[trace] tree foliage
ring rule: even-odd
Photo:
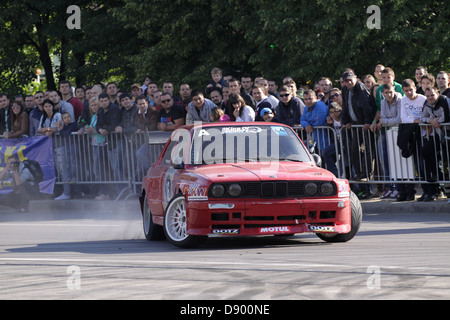
[[[235,0],[219,0],[203,1],[195,0],[175,1],[169,6],[163,1],[144,2],[137,0],[126,1],[125,14],[143,12],[147,14],[137,35],[142,39],[149,40],[141,51],[129,61],[137,74],[148,73],[161,81],[167,77],[199,84],[208,80],[210,69],[215,66],[221,67],[225,73],[232,73],[238,76],[243,73],[281,80],[285,76],[289,75],[301,83],[313,82],[323,75],[338,80],[344,68],[352,67],[359,74],[372,73],[376,64],[381,63],[394,69],[400,77],[412,77],[417,65],[426,65],[431,71],[448,70],[450,65],[449,54],[448,12],[445,1],[424,2],[416,0],[367,1],[362,3],[346,0],[293,1],[287,0],[274,1],[264,0],[239,1]],[[368,5],[379,5],[381,13],[381,29],[369,29],[366,24],[370,16],[367,12]]]
[[[45,68],[49,88],[59,79],[69,78],[80,84],[116,79],[125,89],[149,74],[158,84],[170,79],[177,84],[188,82],[193,87],[202,87],[210,80],[210,69],[220,67],[225,73],[239,76],[244,73],[279,80],[288,75],[300,83],[314,83],[322,75],[337,80],[345,68],[352,67],[359,76],[373,72],[375,64],[380,63],[393,68],[398,79],[413,77],[416,66],[423,65],[433,72],[450,69],[448,20],[449,16],[446,1],[392,0],[375,0],[359,2],[344,0],[291,1],[247,0],[174,0],[169,2],[165,0],[81,0],[76,2],[81,9],[81,30],[69,30],[66,26],[66,9],[73,1],[49,0],[45,1],[29,0],[17,1],[5,0],[0,3],[0,39],[3,45],[0,51],[0,87],[17,87],[21,82],[30,80],[36,67]],[[369,29],[366,23],[371,14],[366,12],[369,5],[376,5],[380,8],[381,29]],[[55,55],[62,59],[60,69],[55,70],[50,58]]]
[[[81,10],[81,29],[69,29],[66,22],[69,16],[67,9],[74,1],[48,0],[44,1],[30,0],[17,1],[9,0],[3,0],[0,4],[0,23],[3,27],[0,31],[0,38],[3,47],[0,53],[2,65],[2,78],[12,74],[18,80],[1,83],[2,90],[9,89],[20,81],[30,81],[34,75],[34,70],[39,67],[44,70],[48,89],[55,89],[59,80],[70,79],[77,83],[96,82],[116,76],[120,78],[133,77],[128,70],[121,65],[127,56],[133,53],[129,44],[133,42],[134,38],[129,36],[128,30],[124,26],[115,16],[114,11],[124,4],[122,0],[104,0],[100,3],[93,0],[81,0],[76,2]],[[55,64],[55,56],[60,63]]]

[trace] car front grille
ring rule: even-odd
[[[326,181],[313,181],[319,186],[318,189],[319,190],[316,194],[312,195],[307,195],[304,191],[305,184],[312,181],[272,181],[268,182],[245,182],[239,183],[243,189],[241,197],[248,198],[265,198],[267,199],[274,198],[317,197],[321,197],[325,196],[320,191],[320,185]],[[332,194],[326,196],[334,196],[337,194],[337,190],[336,185],[332,182],[333,188]]]

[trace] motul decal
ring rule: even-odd
[[[261,227],[259,230],[260,233],[268,233],[285,232],[291,232],[291,228],[288,226],[277,226],[275,227]]]

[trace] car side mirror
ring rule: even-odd
[[[175,169],[184,169],[184,162],[182,157],[175,157],[172,162],[172,167]]]
[[[322,166],[322,161],[321,157],[317,154],[312,154],[312,156],[317,166],[320,167]]]

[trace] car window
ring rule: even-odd
[[[281,126],[260,126],[256,125],[248,126],[227,126],[203,127],[195,131],[193,135],[191,149],[191,162],[196,165],[203,164],[243,162],[271,161],[290,161],[309,162],[311,159],[296,134],[289,128]]]
[[[169,166],[172,160],[171,158],[172,152],[172,151],[174,147],[177,143],[177,141],[173,141],[173,139],[169,144],[163,156],[162,160],[161,165],[168,166]]]

